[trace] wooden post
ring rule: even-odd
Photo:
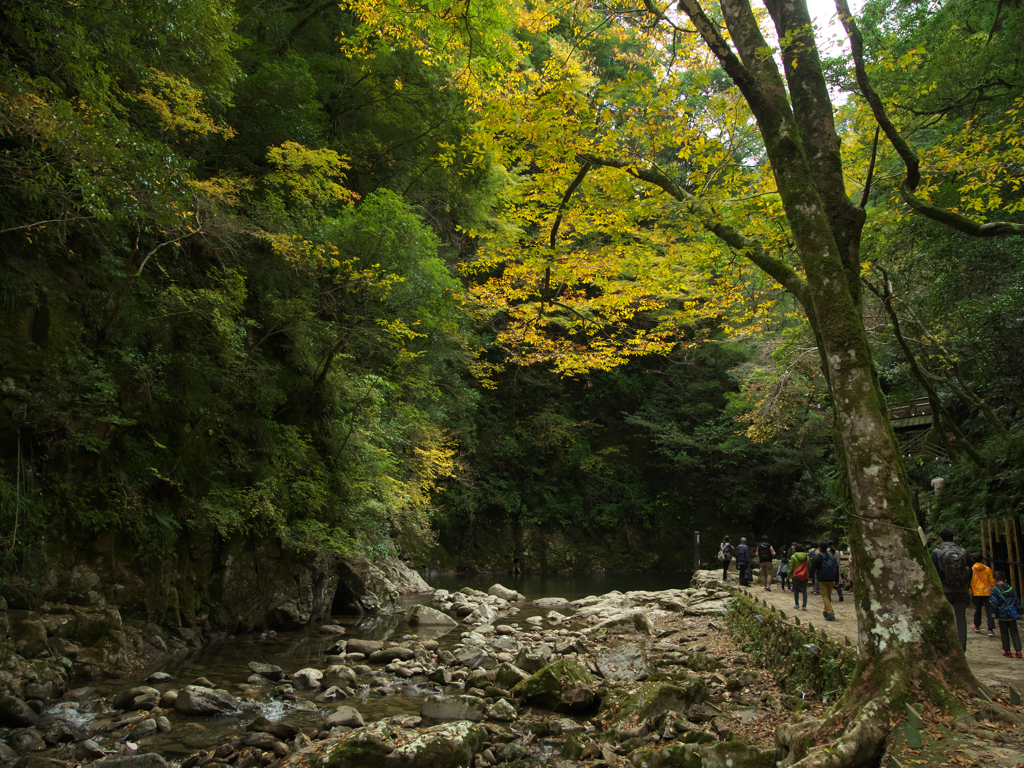
[[[699,531],[694,531],[694,571],[697,571],[701,569],[700,556],[700,536]]]
[[[1015,567],[1017,571],[1017,589],[1018,595],[1024,586],[1024,554],[1021,553],[1020,520],[1015,518],[1013,526],[1014,534],[1014,543],[1016,544],[1017,556],[1017,564]]]

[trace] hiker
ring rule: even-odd
[[[741,537],[740,543],[736,548],[736,554],[737,566],[739,570],[739,582],[740,586],[748,586],[750,574],[749,572],[750,556],[749,547],[747,546],[745,537]]]
[[[1024,607],[1019,596],[1012,586],[1005,583],[1005,575],[1000,571],[996,571],[994,575],[995,583],[990,592],[990,605],[995,612],[999,621],[1000,633],[1003,650],[1003,656],[1010,657],[1010,641],[1012,637],[1013,646],[1017,658],[1022,658],[1021,642],[1017,625],[1017,621],[1024,612]]]
[[[838,602],[843,602],[844,599],[842,589],[842,580],[841,571],[835,582],[834,589],[837,596]],[[839,554],[836,550],[833,542],[829,540],[827,548],[829,552],[836,558],[837,564],[841,566]]]
[[[780,584],[780,588],[784,591],[790,588],[790,581],[788,571],[790,553],[782,553],[779,559],[777,570],[777,574]]]
[[[797,542],[793,542],[792,546],[794,550],[789,562],[789,573],[792,580],[794,599],[794,609],[800,609],[799,599],[801,594],[803,595],[803,603],[802,610],[806,612],[807,596],[807,582],[809,574],[809,559],[805,547]]]
[[[770,545],[767,534],[764,534],[761,541],[757,546],[757,551],[760,567],[760,581],[763,588],[767,591],[771,591],[772,577],[771,567],[775,553],[774,548]]]
[[[731,561],[734,548],[730,541],[730,537],[725,535],[720,545],[719,554],[719,558],[722,562],[723,568],[722,580],[726,582],[730,581],[727,575]]]
[[[811,577],[812,593],[814,595],[819,595],[820,593],[818,578],[812,567],[810,577]],[[819,551],[817,545],[808,545],[807,553],[812,563],[814,558],[819,554]]]
[[[823,614],[825,621],[835,621],[835,616],[831,599],[831,595],[835,584],[839,578],[839,569],[838,562],[833,554],[829,551],[828,542],[821,541],[811,559],[811,566],[823,600],[824,609]]]
[[[982,562],[982,554],[978,552],[970,553],[970,558],[973,562],[970,592],[975,609],[973,621],[973,628],[975,632],[981,632],[980,626],[982,607],[984,606],[987,622],[988,637],[994,637],[995,622],[992,609],[989,604],[990,591],[995,583],[994,575],[991,569]]]
[[[938,533],[942,543],[930,553],[932,560],[939,574],[944,594],[954,609],[958,638],[962,648],[966,653],[966,609],[971,603],[970,594],[971,570],[968,564],[968,553],[954,542],[954,532],[949,528],[945,528]]]

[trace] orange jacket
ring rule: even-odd
[[[994,575],[990,568],[982,563],[974,563],[972,571],[972,576],[970,588],[970,592],[972,596],[989,596],[991,587],[995,585]]]

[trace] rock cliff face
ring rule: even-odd
[[[295,629],[342,612],[390,612],[398,609],[398,595],[431,590],[418,574],[396,559],[375,566],[363,557],[347,561],[330,554],[299,557],[272,540],[237,539],[225,542],[197,541],[172,556],[127,562],[114,556],[113,542],[102,537],[90,542],[52,548],[31,575],[12,576],[2,588],[6,599],[0,597],[0,688],[22,698],[50,699],[77,680],[120,675],[168,656],[183,655],[215,636],[260,629]]]

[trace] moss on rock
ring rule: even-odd
[[[562,712],[575,712],[584,711],[593,707],[597,700],[597,682],[587,670],[577,663],[567,659],[560,659],[546,666],[534,675],[515,686],[512,693],[529,703],[549,709]]]

